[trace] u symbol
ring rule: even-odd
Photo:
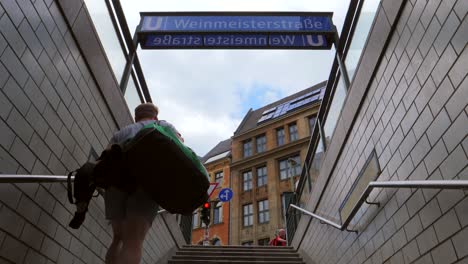
[[[144,20],[143,26],[143,30],[157,30],[161,29],[163,20],[163,17],[146,17]]]
[[[307,40],[307,43],[311,46],[323,46],[324,44],[324,39],[322,35],[308,35],[306,36]],[[316,38],[313,38],[314,37]]]

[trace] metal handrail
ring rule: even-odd
[[[341,230],[342,228],[342,226],[338,224],[326,219],[311,212],[295,205],[294,204],[290,204],[290,209],[291,207],[293,208],[303,212],[304,213],[313,217],[323,222],[336,228]]]
[[[57,175],[14,175],[0,174],[0,183],[35,183],[44,182],[48,183],[57,182],[66,182],[67,180],[67,176]],[[71,176],[71,179],[74,180],[74,176]]]
[[[37,183],[44,182],[48,183],[59,182],[66,182],[67,180],[67,176],[57,175],[16,175],[12,175],[0,174],[0,183]],[[165,209],[161,209],[157,211],[157,214],[168,213]],[[71,176],[72,181],[74,180],[74,176]]]
[[[29,175],[12,175],[0,174],[0,183],[37,183],[44,182],[48,183],[59,182],[66,182],[67,180],[67,176],[55,175],[33,175],[35,176]],[[157,214],[168,213],[165,209],[161,209],[157,211]],[[74,176],[71,176],[71,179],[74,180]]]
[[[16,175],[12,175],[0,174],[0,183],[37,183],[44,182],[48,183],[59,182],[66,182],[67,180],[67,176],[57,175]],[[157,214],[168,213],[165,209],[161,209],[157,211]],[[74,180],[74,176],[71,176],[71,179]]]
[[[468,189],[468,180],[424,180],[420,181],[373,181],[368,184],[366,188],[362,193],[357,203],[353,207],[349,216],[341,225],[334,222],[311,212],[291,203],[288,209],[293,208],[300,211],[321,221],[321,223],[327,224],[333,227],[342,231],[346,230],[350,232],[358,232],[356,231],[347,229],[349,224],[361,206],[366,200],[371,192],[375,188],[418,188],[441,189]],[[380,203],[377,202],[373,203],[368,203],[380,206]]]
[[[67,182],[68,176],[58,175],[16,175],[0,174],[0,183],[48,183],[63,182]],[[180,248],[174,235],[168,225],[165,218],[163,216],[162,219],[168,230],[172,239],[177,247]],[[161,209],[157,211],[157,214],[169,213],[166,209]],[[71,176],[71,180],[74,181],[75,176]]]

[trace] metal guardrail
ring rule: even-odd
[[[66,182],[67,180],[67,176],[51,175],[12,175],[0,174],[0,183],[35,183],[44,182],[48,183],[59,182]],[[74,176],[71,176],[72,180],[74,180]]]
[[[14,175],[0,174],[0,183],[50,183],[63,182],[67,182],[68,176],[58,175]],[[181,230],[187,243],[190,244],[191,234],[191,220],[191,216],[189,216],[190,220],[190,224],[187,224],[187,217],[182,216],[184,220],[180,223]],[[172,238],[177,246],[178,247],[177,241],[172,233],[163,216],[163,220],[166,225]],[[164,209],[160,209],[162,210],[158,210],[157,214],[170,213]],[[74,176],[71,176],[72,181],[74,180]],[[188,226],[188,231],[186,230]],[[190,232],[188,235],[187,232]]]
[[[326,123],[327,117],[331,107],[336,89],[341,76],[340,73],[341,72],[338,58],[334,58],[329,76],[327,80],[326,90],[321,103],[317,116],[317,120],[312,131],[307,152],[298,185],[296,199],[300,201],[306,181],[310,181],[311,179],[308,173],[313,161],[316,150],[319,144],[322,144],[324,152],[327,148],[326,137],[323,126]],[[347,55],[359,16],[364,0],[351,0],[348,9],[340,36],[339,43],[335,43],[336,51],[336,55],[341,57],[341,60],[346,60]],[[300,213],[299,215],[291,217],[291,223],[288,218],[289,239],[291,240],[295,234],[295,230],[297,226],[296,222],[298,222],[300,218]],[[312,184],[309,184],[309,192],[312,188]],[[328,180],[324,187],[327,188]],[[305,234],[303,232],[301,242]]]
[[[369,183],[366,188],[361,195],[357,203],[353,207],[349,216],[341,225],[311,212],[293,204],[292,203],[288,209],[288,211],[293,208],[302,212],[317,219],[323,223],[331,226],[342,231],[357,232],[356,230],[347,230],[349,224],[364,202],[374,205],[380,206],[380,203],[376,202],[366,202],[369,195],[374,188],[419,188],[442,189],[468,189],[468,180],[428,180],[426,181],[374,181]]]

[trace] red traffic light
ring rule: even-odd
[[[203,208],[208,209],[210,208],[210,204],[211,203],[207,202],[203,204]]]

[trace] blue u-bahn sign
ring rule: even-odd
[[[182,13],[166,13],[141,13],[141,20],[138,29],[139,41],[143,49],[278,49],[330,49],[334,40],[336,29],[332,22],[332,13],[237,13],[202,13],[198,12]]]

